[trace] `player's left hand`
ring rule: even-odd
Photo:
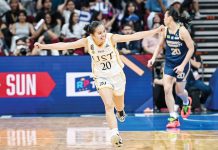
[[[182,65],[180,65],[176,67],[173,69],[177,74],[179,74],[183,73],[184,70],[184,66]]]

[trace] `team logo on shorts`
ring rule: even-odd
[[[66,76],[66,89],[67,94],[65,94],[69,97],[74,96],[99,96],[96,89],[93,78],[91,77],[91,73],[87,72],[82,72],[84,73],[67,73]]]
[[[184,79],[185,75],[185,73],[180,73],[182,74],[178,74],[177,77],[179,79]]]

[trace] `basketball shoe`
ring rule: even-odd
[[[178,118],[171,117],[167,119],[169,120],[167,121],[169,121],[167,125],[165,126],[168,128],[176,128],[180,126],[180,122],[179,122]]]
[[[115,147],[121,147],[123,144],[121,136],[118,134],[114,134],[113,136],[112,134],[111,141],[112,145]]]
[[[124,122],[126,117],[126,114],[124,110],[120,111],[117,111],[116,114],[117,119],[121,122]]]
[[[182,119],[183,118],[187,118],[191,113],[191,109],[192,101],[191,97],[188,97],[189,103],[188,105],[183,105],[181,112]]]

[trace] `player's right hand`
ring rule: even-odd
[[[159,33],[165,31],[165,27],[166,26],[162,25],[157,28],[158,32]]]
[[[42,44],[41,44],[38,42],[37,41],[34,45],[34,49],[41,50],[42,48]]]
[[[152,67],[155,61],[155,59],[151,58],[148,62],[147,67],[150,67],[148,68]]]

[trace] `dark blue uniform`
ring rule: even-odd
[[[182,63],[185,58],[188,51],[188,49],[184,41],[180,39],[179,34],[179,28],[175,34],[170,34],[168,28],[167,31],[165,41],[166,41],[166,45],[165,60],[166,60],[164,70],[164,74],[171,75],[169,76],[175,77],[177,82],[186,81],[186,79],[190,69],[190,62],[185,65],[183,73],[177,75],[173,69],[178,66],[182,64]]]

